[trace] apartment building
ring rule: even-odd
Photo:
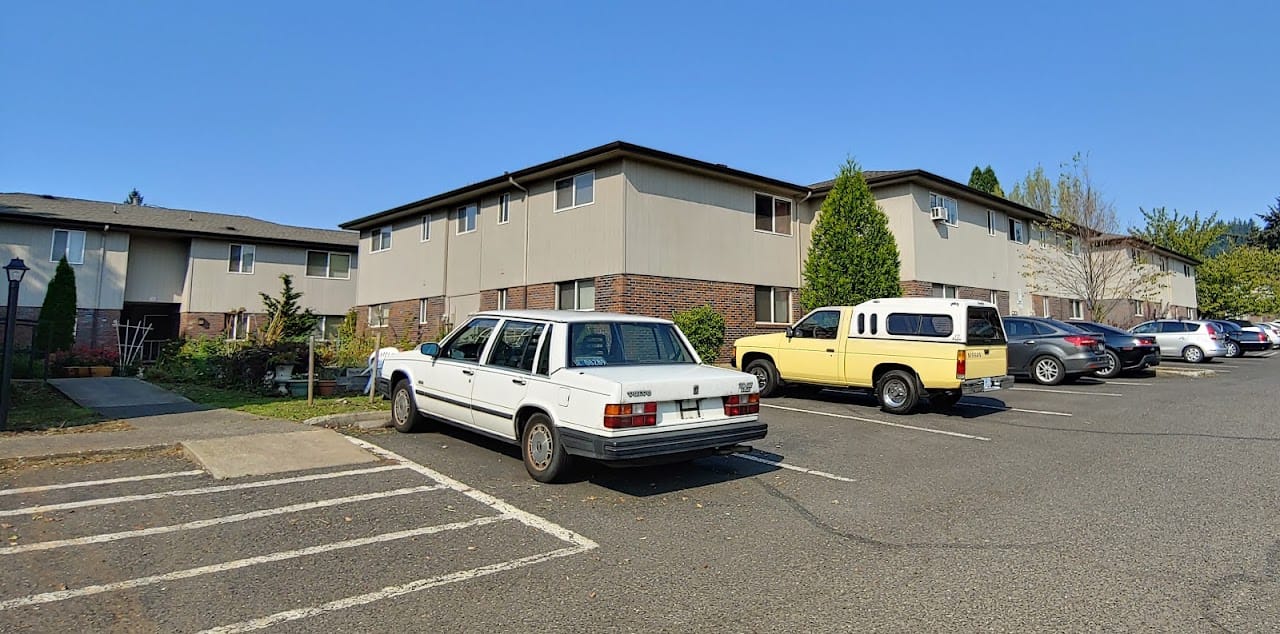
[[[19,290],[19,319],[35,322],[59,260],[65,256],[76,272],[77,295],[77,343],[95,346],[116,345],[115,322],[146,323],[153,327],[147,348],[152,355],[163,341],[179,337],[203,335],[245,338],[263,323],[264,311],[259,292],[275,295],[281,290],[280,274],[291,274],[295,288],[302,292],[301,304],[323,316],[321,330],[332,333],[356,300],[357,233],[282,225],[243,216],[121,204],[21,193],[0,194],[0,258],[21,257],[30,269]]]
[[[343,223],[342,228],[358,231],[362,270],[357,296],[362,325],[392,343],[430,340],[474,311],[499,308],[595,309],[669,317],[673,311],[708,303],[727,318],[727,339],[780,329],[802,315],[797,295],[814,220],[832,183],[797,184],[623,142],[615,142],[459,188]],[[1024,274],[1027,250],[1037,245],[1033,229],[1047,219],[1043,213],[921,170],[865,173],[868,183],[887,215],[901,254],[904,293],[992,300],[1007,314],[1083,316],[1082,301],[1029,283]],[[1167,304],[1195,307],[1194,284],[1171,289]],[[933,208],[946,209],[943,219],[933,219]]]

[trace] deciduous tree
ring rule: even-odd
[[[1032,170],[1021,181],[1017,182],[1007,198],[1024,205],[1051,214],[1056,213],[1055,204],[1055,186],[1046,175],[1043,166],[1038,165]]]
[[[1158,207],[1150,210],[1139,208],[1144,220],[1144,227],[1131,229],[1131,234],[1151,243],[1179,253],[1203,260],[1211,256],[1213,247],[1220,242],[1227,230],[1226,223],[1218,219],[1216,212],[1202,219],[1197,211],[1189,215],[1182,214],[1175,209],[1171,213],[1164,207]]]
[[[814,227],[812,239],[804,269],[804,286],[800,292],[802,305],[811,308],[827,305],[854,305],[873,298],[900,296],[900,260],[895,238],[888,228],[888,219],[872,194],[857,163],[850,159],[840,169],[834,184],[823,203]]]
[[[1280,250],[1270,250],[1253,246],[1245,246],[1230,250],[1206,261],[1197,270],[1197,292],[1201,313],[1221,317],[1236,317],[1250,315],[1280,313]]]

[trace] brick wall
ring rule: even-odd
[[[179,336],[184,338],[207,337],[222,337],[226,328],[226,317],[225,313],[199,312],[189,312],[179,314]]]
[[[113,324],[120,319],[121,311],[117,309],[77,309],[74,345],[93,347],[116,347],[118,342],[116,331]],[[40,307],[24,306],[17,306],[17,324],[15,328],[15,349],[24,350],[32,348],[38,319],[41,311]],[[4,335],[6,308],[0,306],[0,347],[2,347]]]
[[[369,323],[369,305],[357,306],[357,330],[359,334],[370,336],[380,335],[381,346],[407,347],[421,343],[437,340],[444,325],[445,300],[443,296],[426,298],[426,322],[420,320],[420,298],[387,303],[390,311],[386,325],[372,328]],[[493,291],[492,300],[496,306],[496,291]],[[486,300],[482,294],[482,303]]]
[[[40,307],[30,307],[18,306],[16,312],[16,325],[14,331],[15,350],[25,350],[32,347],[32,341],[35,335],[35,322],[37,321],[40,311]],[[7,307],[0,305],[0,349],[2,349],[4,340],[7,314]]]
[[[910,280],[901,282],[904,297],[932,297],[933,282],[914,280]],[[956,292],[957,298],[970,300],[991,301],[991,292],[997,290],[974,287],[956,286]],[[996,291],[996,304],[1001,315],[1009,315],[1010,301],[1010,293],[1006,291]]]

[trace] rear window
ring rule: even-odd
[[[629,322],[586,322],[571,324],[569,328],[569,367],[587,367],[656,364],[695,364],[693,356],[685,347],[673,325],[661,323]]]
[[[1074,334],[1090,332],[1077,325],[1053,319],[1045,319],[1044,322],[1050,324],[1059,329]]]
[[[885,324],[886,331],[890,334],[897,335],[933,337],[949,337],[953,331],[953,325],[951,317],[947,315],[904,313],[891,313],[886,317]]]
[[[967,335],[966,344],[971,345],[990,345],[1006,343],[1005,335],[1000,317],[996,309],[989,307],[982,307],[972,306],[967,308]]]

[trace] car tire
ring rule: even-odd
[[[917,408],[921,394],[917,379],[912,373],[902,370],[890,370],[880,377],[876,384],[875,392],[883,411],[894,414],[910,414]]]
[[[1183,360],[1189,363],[1203,363],[1206,359],[1203,350],[1196,346],[1192,345],[1183,349],[1182,354]]]
[[[759,391],[761,398],[766,398],[771,396],[778,392],[779,384],[779,377],[775,365],[769,359],[756,359],[746,365],[745,372],[755,375],[759,386]]]
[[[1225,344],[1226,352],[1226,356],[1229,358],[1237,358],[1243,356],[1243,351],[1240,345],[1234,341],[1229,341]]]
[[[425,426],[425,418],[416,407],[413,391],[411,384],[407,379],[402,379],[395,386],[392,392],[391,405],[391,419],[392,425],[399,433],[410,433],[419,430]]]
[[[1038,384],[1051,386],[1060,384],[1066,377],[1064,364],[1054,356],[1048,355],[1043,355],[1034,359],[1030,365],[1030,376]]]
[[[1094,375],[1099,378],[1106,379],[1116,378],[1123,370],[1121,362],[1117,353],[1109,349],[1105,351],[1108,359],[1108,364],[1105,368],[1095,371]]]
[[[930,408],[936,412],[943,412],[950,411],[958,402],[962,398],[963,394],[961,390],[946,390],[942,391],[931,392],[928,397]]]
[[[557,481],[567,473],[571,460],[560,440],[558,431],[549,416],[539,411],[530,416],[521,432],[521,452],[526,469],[531,477],[538,482],[549,483]]]

